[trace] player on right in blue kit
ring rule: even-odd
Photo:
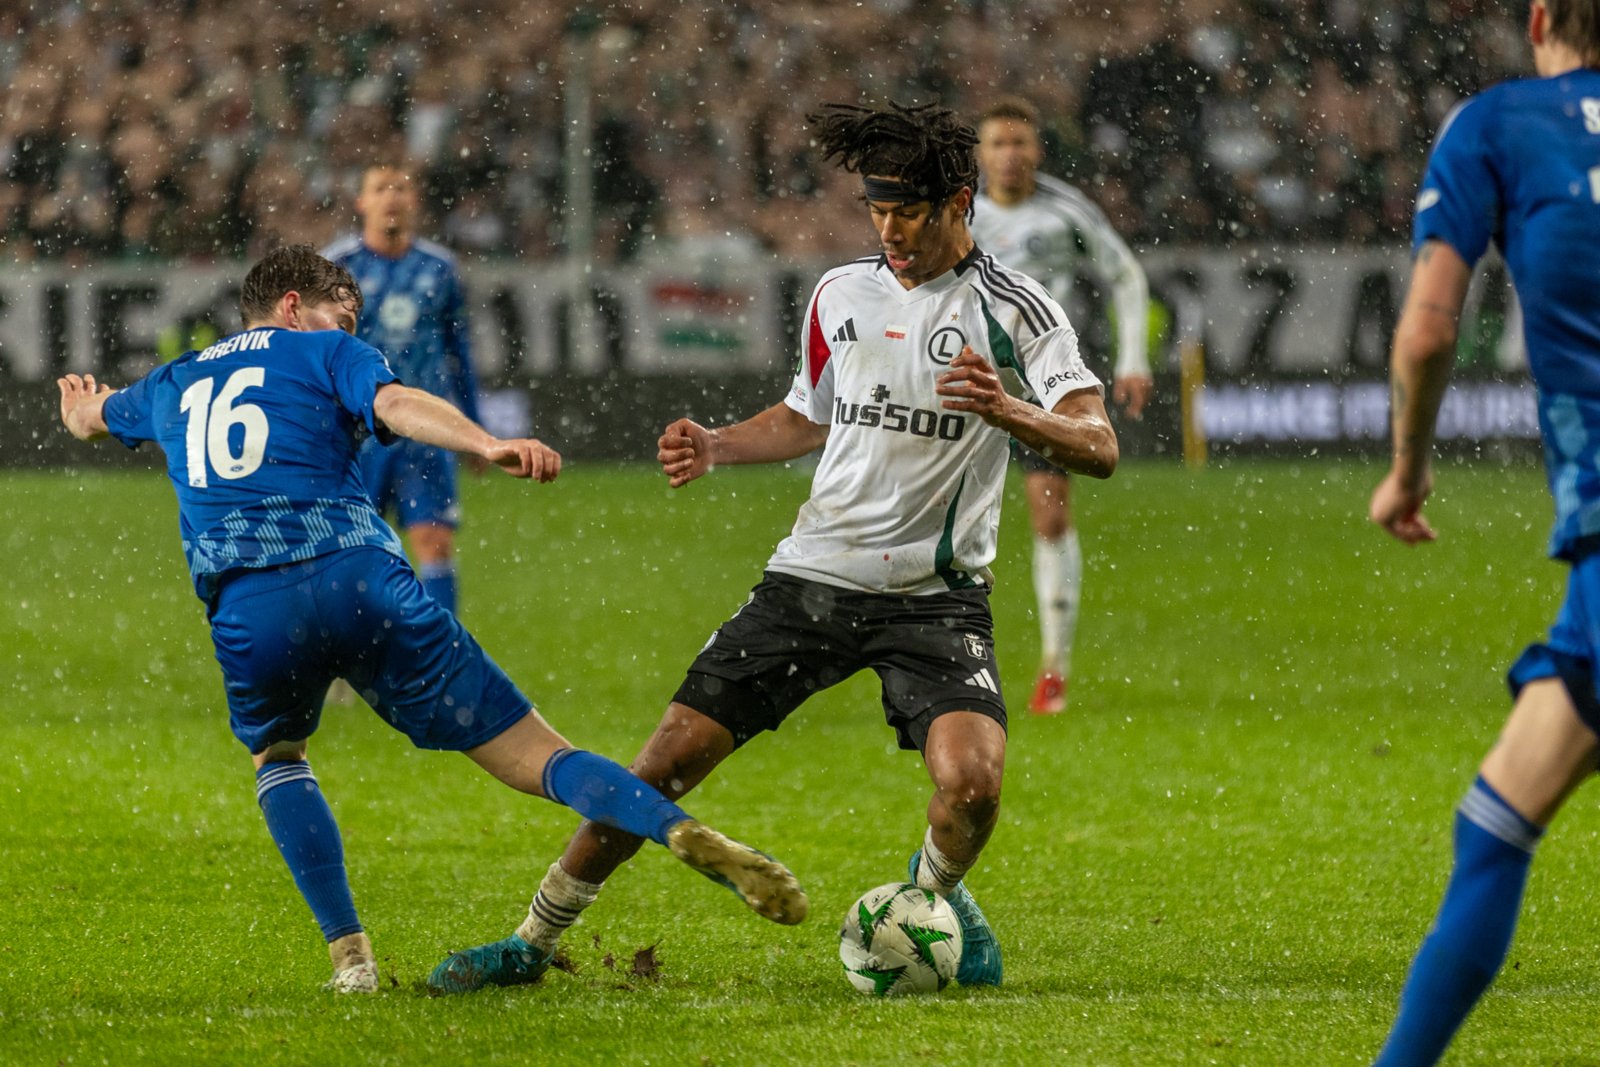
[[[1513,933],[1534,848],[1567,797],[1596,768],[1600,736],[1600,447],[1600,66],[1600,0],[1533,0],[1528,29],[1538,78],[1503,83],[1466,101],[1446,120],[1434,148],[1416,205],[1414,270],[1392,350],[1393,464],[1371,500],[1370,517],[1408,545],[1432,541],[1437,535],[1419,512],[1432,487],[1430,455],[1438,413],[1452,368],[1460,316],[1473,266],[1493,240],[1505,258],[1523,310],[1526,350],[1538,393],[1548,478],[1556,504],[1550,554],[1571,566],[1566,598],[1546,641],[1530,646],[1508,672],[1515,707],[1455,816],[1455,865],[1437,916],[1405,981],[1397,1018],[1376,1063],[1381,1067],[1434,1065],[1504,962]]]
[[[349,678],[378,713],[421,748],[460,751],[509,787],[566,805],[584,817],[664,844],[681,860],[739,893],[752,908],[777,922],[800,922],[807,900],[784,866],[697,823],[662,794],[608,759],[570,747],[453,616],[423,590],[402,554],[399,539],[374,510],[356,468],[356,447],[368,435],[387,442],[403,437],[479,457],[518,477],[550,482],[559,473],[560,456],[534,439],[498,440],[441,399],[401,384],[379,351],[352,337],[362,297],[350,273],[302,245],[272,251],[248,273],[239,295],[244,331],[158,367],[128,388],[112,392],[85,375],[60,378],[62,421],[81,440],[112,436],[131,448],[152,440],[167,454],[167,472],[177,493],[183,544],[196,592],[206,607],[234,733],[253,756],[256,795],[269,831],[328,944],[336,993],[376,992],[379,979],[372,946],[355,909],[338,828],[307,760],[308,742],[320,723],[323,695],[334,676]],[[448,992],[487,968],[502,980],[527,972],[536,962],[531,948],[516,936],[454,956],[429,982]]]

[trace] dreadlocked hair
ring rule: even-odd
[[[978,169],[975,152],[977,132],[950,109],[931,104],[908,106],[890,102],[886,110],[848,104],[828,104],[806,117],[822,149],[825,160],[835,161],[848,172],[898,178],[915,192],[918,199],[925,199],[938,208],[963,187],[977,188]]]

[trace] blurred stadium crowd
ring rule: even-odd
[[[0,5],[0,240],[12,262],[39,257],[217,259],[249,255],[280,239],[320,243],[351,226],[354,177],[366,160],[408,158],[424,177],[432,232],[462,251],[540,259],[563,251],[563,91],[577,50],[592,51],[598,253],[604,261],[699,251],[826,259],[862,248],[860,220],[837,209],[854,190],[809,150],[802,113],[822,101],[938,99],[973,114],[1002,91],[1028,95],[1046,116],[1049,170],[1086,187],[1136,245],[1403,241],[1426,147],[1452,103],[1489,83],[1526,72],[1522,5],[1470,0],[1127,0],[1115,4],[1030,0],[617,0],[588,4],[587,45],[574,43],[576,3],[472,0],[25,0]]]

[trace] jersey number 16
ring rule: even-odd
[[[258,405],[235,402],[246,388],[264,386],[265,368],[253,367],[239,370],[230,375],[213,401],[216,378],[197,379],[181,395],[180,412],[187,413],[186,454],[189,486],[201,488],[207,487],[211,470],[225,480],[241,479],[256,471],[262,464],[269,431],[266,415]],[[232,453],[230,438],[234,425],[242,427],[243,437],[239,454]]]

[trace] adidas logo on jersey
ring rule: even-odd
[[[832,339],[836,343],[847,341],[857,341],[858,337],[853,322],[853,318],[847,318],[845,322],[836,332]]]
[[[989,669],[985,668],[975,674],[964,683],[970,686],[974,686],[998,694],[999,689]]]

